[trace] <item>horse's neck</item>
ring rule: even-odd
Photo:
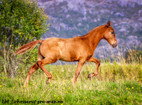
[[[99,31],[102,30],[98,27],[99,28],[96,28],[91,31],[87,34],[87,38],[90,39],[88,41],[90,42],[88,42],[93,49],[94,51],[95,49],[101,40],[102,38],[103,40],[103,36],[101,35],[103,35],[103,31]]]

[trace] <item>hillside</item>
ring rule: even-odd
[[[122,48],[126,49],[131,47],[142,46],[142,1],[140,0],[95,0],[65,0],[39,0],[39,6],[43,7],[45,9],[45,13],[48,14],[49,18],[48,24],[50,24],[49,31],[47,31],[47,33],[43,35],[43,38],[53,37],[68,38],[83,35],[87,33],[95,27],[99,25],[105,24],[110,19],[115,30],[118,41],[119,46],[117,49],[113,49],[106,41],[101,41],[101,42],[96,50],[96,56],[100,58],[108,57],[109,56],[114,54],[117,55],[122,55],[123,51]]]

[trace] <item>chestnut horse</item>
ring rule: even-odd
[[[109,20],[108,23],[104,25],[99,26],[95,28],[85,35],[72,38],[65,39],[57,38],[49,38],[45,40],[41,40],[33,41],[30,43],[26,44],[20,48],[16,51],[16,54],[22,54],[29,50],[33,48],[38,44],[40,44],[40,46],[38,48],[38,60],[30,69],[27,77],[24,84],[24,88],[27,85],[31,75],[39,68],[41,68],[47,76],[48,78],[47,83],[49,83],[52,78],[52,75],[45,69],[44,65],[53,63],[57,61],[57,60],[70,61],[78,61],[77,68],[75,74],[74,84],[76,82],[82,68],[85,62],[93,62],[97,64],[95,71],[91,74],[88,75],[88,78],[91,78],[97,75],[98,73],[98,69],[100,65],[100,61],[97,59],[93,57],[94,53],[95,50],[101,39],[103,39],[107,40],[110,45],[112,45],[113,48],[117,46],[117,41],[115,35],[114,29],[111,27],[111,23]]]

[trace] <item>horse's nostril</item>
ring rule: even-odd
[[[117,43],[115,43],[111,46],[113,46],[113,48],[117,46]]]

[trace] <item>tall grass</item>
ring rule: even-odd
[[[51,83],[47,85],[46,82],[47,76],[39,69],[32,75],[29,84],[26,88],[23,88],[23,84],[25,79],[28,72],[28,70],[22,70],[22,73],[20,73],[15,77],[17,78],[10,79],[12,78],[7,78],[4,74],[0,74],[0,104],[4,104],[5,100],[9,100],[10,105],[11,104],[15,104],[12,100],[17,101],[17,100],[22,101],[29,101],[28,105],[29,104],[31,104],[35,105],[35,103],[41,105],[42,105],[46,104],[38,101],[63,101],[63,103],[55,103],[53,104],[64,105],[101,105],[99,104],[108,105],[120,105],[131,104],[141,105],[142,103],[142,65],[137,63],[127,64],[125,62],[121,63],[114,62],[112,63],[106,62],[108,63],[102,63],[99,70],[99,74],[97,76],[90,80],[87,78],[88,74],[92,73],[95,69],[95,65],[93,63],[89,63],[85,64],[78,79],[77,84],[73,85],[72,81],[74,77],[76,66],[77,65],[47,65],[46,68],[53,76]],[[25,104],[21,102],[17,102],[17,104]],[[54,103],[50,103],[48,104],[52,104]],[[32,101],[31,103],[29,102]]]

